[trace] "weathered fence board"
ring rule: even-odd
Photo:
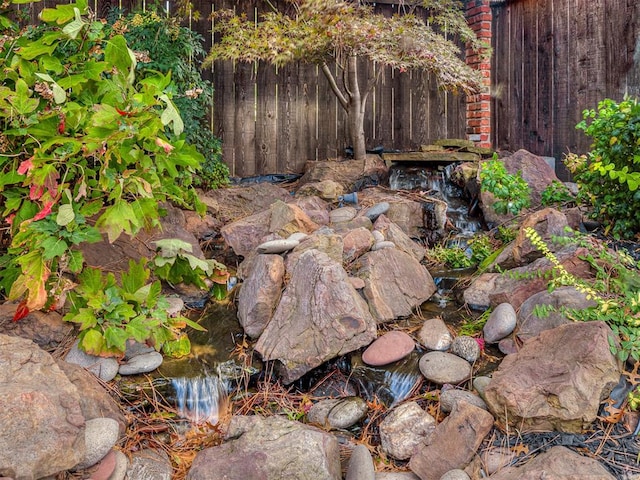
[[[569,151],[583,153],[589,149],[590,140],[574,126],[582,119],[582,110],[596,107],[600,100],[607,98],[622,99],[626,93],[636,96],[640,95],[640,57],[634,63],[634,53],[640,50],[640,2],[632,0],[513,0],[493,7],[493,43],[494,51],[492,75],[493,91],[493,121],[494,145],[498,148],[510,150],[524,148],[540,155],[552,156],[559,160]],[[560,168],[560,174],[567,174]]]

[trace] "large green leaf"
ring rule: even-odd
[[[112,206],[105,208],[103,213],[96,222],[95,226],[101,231],[107,234],[108,239],[110,243],[115,242],[124,231],[129,235],[135,235],[139,229],[134,221],[134,213],[130,204],[122,200],[118,200]]]
[[[167,126],[173,124],[173,133],[178,137],[184,130],[184,124],[180,115],[174,103],[168,96],[163,94],[159,98],[167,105],[161,116],[161,120],[163,125]]]
[[[104,58],[107,63],[115,67],[120,73],[126,76],[128,84],[133,84],[135,76],[135,57],[127,45],[126,39],[121,35],[116,35],[109,40],[105,49]]]
[[[128,271],[122,273],[122,288],[127,293],[133,294],[143,287],[149,278],[150,274],[149,270],[145,266],[145,259],[140,259],[139,262],[130,261]],[[139,302],[142,303],[146,297],[146,293]]]
[[[87,23],[83,20],[79,9],[74,7],[74,20],[69,23],[61,30],[66,34],[72,39],[76,39],[79,34]]]
[[[124,352],[126,348],[126,342],[130,336],[125,329],[112,326],[110,326],[105,329],[104,333],[104,337],[106,344],[108,348],[115,348],[122,352]]]
[[[60,41],[59,39],[60,35],[56,33],[44,34],[39,40],[31,42],[29,45],[21,46],[17,54],[24,59],[29,61],[43,55],[52,55],[55,51]]]
[[[9,97],[9,101],[19,115],[26,115],[35,111],[39,104],[39,100],[30,98],[30,92],[26,83],[23,79],[19,79],[16,83],[16,93]]]

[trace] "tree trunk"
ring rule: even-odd
[[[347,120],[349,131],[349,137],[351,141],[355,160],[364,160],[366,156],[366,148],[364,130],[364,116],[366,96],[361,94],[360,87],[358,83],[358,72],[357,63],[358,59],[355,55],[351,55],[348,60],[346,73],[347,87],[349,98],[347,112]]]

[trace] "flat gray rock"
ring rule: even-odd
[[[159,352],[153,351],[134,356],[119,367],[119,373],[122,375],[132,375],[151,372],[161,365],[164,357]]]
[[[425,321],[418,334],[418,339],[423,346],[429,350],[444,351],[448,350],[450,348],[452,341],[452,336],[445,323],[441,318],[433,318]]]
[[[483,329],[484,338],[487,343],[495,343],[509,335],[514,331],[517,321],[517,315],[512,305],[508,303],[501,303],[492,311]]]
[[[75,468],[77,470],[82,470],[90,467],[94,465],[104,458],[111,450],[118,440],[119,432],[119,426],[118,422],[110,418],[103,417],[87,420],[85,424],[85,442],[86,450],[84,458]]]
[[[373,461],[370,453],[366,446],[362,444],[358,444],[353,450],[348,465],[345,480],[375,480],[376,476]]]
[[[114,358],[108,357],[100,357],[89,354],[79,349],[79,340],[75,342],[65,357],[66,362],[75,364],[85,368],[105,382],[111,381],[117,375],[119,367],[118,361]]]
[[[422,374],[429,380],[438,384],[443,384],[447,383],[457,385],[469,380],[472,372],[471,365],[465,360],[453,354],[435,351],[426,353],[419,361],[419,367]]]

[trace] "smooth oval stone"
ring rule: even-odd
[[[422,356],[419,362],[419,368],[422,374],[429,380],[435,383],[440,384],[450,383],[456,385],[468,380],[472,372],[472,368],[470,363],[458,356],[450,353],[435,351],[429,352]]]
[[[475,338],[468,336],[459,336],[454,339],[451,345],[450,352],[462,358],[471,363],[474,363],[479,357],[481,353],[481,350],[479,345]]]
[[[327,427],[337,429],[345,429],[352,426],[364,418],[368,410],[367,402],[360,397],[354,396],[335,399],[322,400],[312,406],[307,414],[307,418],[310,423],[315,423]]]
[[[79,470],[85,469],[94,465],[106,456],[117,442],[119,434],[119,425],[117,421],[113,419],[104,417],[106,418],[94,418],[85,422],[85,447],[86,449],[84,459],[75,468]]]
[[[512,305],[508,303],[501,303],[491,313],[483,329],[484,338],[486,342],[491,343],[497,342],[512,333],[516,326],[517,320],[517,315]]]
[[[289,251],[298,246],[300,242],[297,240],[283,239],[278,240],[273,240],[265,242],[256,247],[256,251],[261,254],[277,254]]]
[[[374,205],[366,210],[363,215],[368,218],[373,222],[381,215],[385,213],[389,210],[390,206],[389,202],[381,202]]]
[[[486,403],[477,395],[469,391],[452,388],[447,390],[442,391],[439,397],[441,410],[445,413],[451,412],[460,401],[464,401],[480,408],[484,410],[488,410]]]
[[[468,474],[463,470],[459,469],[455,469],[447,472],[443,475],[441,476],[439,480],[470,480],[470,478]]]
[[[507,336],[498,342],[498,348],[500,352],[506,355],[518,352],[518,347],[515,342],[513,338]]]
[[[399,360],[405,357],[411,353],[415,347],[414,340],[406,333],[399,331],[391,331],[381,336],[372,343],[362,354],[362,359],[364,363],[373,366],[382,366]]]
[[[385,241],[385,237],[383,233],[378,230],[374,230],[371,232],[373,236],[376,243],[382,242]]]
[[[396,246],[394,242],[390,241],[384,241],[376,243],[375,243],[371,249],[373,251],[380,250],[388,248],[395,248]]]
[[[295,232],[288,236],[287,240],[296,241],[300,242],[301,241],[308,237],[308,234],[307,234],[303,232]]]
[[[348,206],[344,207],[338,208],[329,212],[330,223],[334,223],[347,222],[353,220],[357,214],[357,210],[353,207]]]
[[[102,380],[106,382],[110,381],[117,375],[119,367],[118,361],[114,358],[110,357],[102,357],[91,355],[79,349],[79,340],[76,340],[64,359],[66,362],[76,364],[88,370]]]
[[[92,472],[89,480],[109,480],[116,469],[117,463],[116,451],[112,449],[107,454],[97,465],[96,469]]]
[[[441,318],[433,318],[425,321],[418,334],[418,338],[421,344],[429,350],[444,351],[448,350],[450,348],[452,341],[452,336],[445,323]]]
[[[474,378],[473,383],[473,387],[484,400],[484,393],[486,388],[491,381],[491,378],[486,376],[479,376]]]
[[[367,447],[362,444],[358,444],[353,450],[348,465],[345,480],[375,480],[376,478],[375,470],[372,457]]]
[[[132,375],[151,372],[160,366],[163,361],[163,356],[158,352],[154,351],[134,356],[125,363],[120,365],[119,372],[122,375]]]

